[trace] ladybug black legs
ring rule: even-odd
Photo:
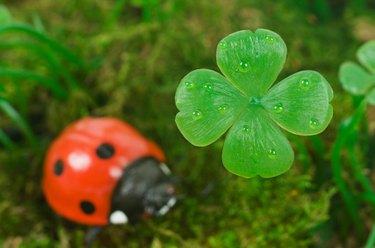
[[[85,239],[85,245],[87,248],[91,248],[93,242],[97,236],[103,229],[103,227],[92,227],[86,232]]]

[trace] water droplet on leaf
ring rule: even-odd
[[[250,126],[248,125],[244,125],[242,129],[243,133],[248,134],[250,133]]]
[[[275,39],[274,38],[270,36],[266,36],[266,41],[269,43],[273,43]]]
[[[198,120],[202,118],[202,112],[198,110],[194,111],[193,110],[192,117],[194,120]]]
[[[314,118],[311,118],[309,122],[309,126],[311,129],[315,129],[319,127],[320,124],[318,119]]]
[[[208,92],[211,92],[213,88],[214,87],[210,84],[208,83],[204,85],[204,89]]]
[[[185,82],[185,85],[186,89],[193,89],[195,87],[194,83],[190,82]]]
[[[284,111],[284,108],[282,103],[278,103],[273,106],[273,111],[276,113],[280,113]]]
[[[224,113],[227,112],[228,108],[228,105],[224,104],[224,105],[219,106],[218,110],[220,113]]]
[[[249,64],[245,61],[241,61],[239,65],[239,68],[238,68],[240,72],[246,72],[250,69]]]
[[[275,149],[269,149],[268,153],[268,157],[271,159],[275,159],[277,155],[277,153]]]
[[[220,41],[219,43],[219,47],[222,49],[226,49],[228,46],[228,44],[224,41]]]
[[[300,81],[300,86],[299,84],[300,89],[304,90],[308,90],[311,86],[311,82],[307,79],[305,78]]]

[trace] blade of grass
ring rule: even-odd
[[[0,144],[1,142],[4,146],[6,148],[10,150],[13,150],[15,146],[14,147],[14,143],[11,140],[1,128],[0,130]]]
[[[311,163],[311,159],[310,155],[303,142],[296,136],[288,133],[287,138],[294,144],[297,151],[298,156],[302,162],[303,168],[302,170],[304,174],[305,173],[307,172]]]
[[[26,138],[31,145],[35,148],[37,147],[36,145],[37,143],[35,138],[30,127],[29,126],[14,108],[7,102],[6,101],[0,100],[0,108],[22,131],[25,135]]]
[[[22,78],[24,79],[36,81],[36,82],[45,86],[50,89],[57,98],[63,99],[67,97],[68,95],[67,91],[63,88],[54,80],[43,76],[38,74],[31,71],[15,69],[1,68],[0,66],[0,76],[9,77],[15,79]]]
[[[124,8],[126,3],[127,3],[127,0],[116,0],[114,7],[112,9],[110,17],[107,24],[109,27],[113,27],[114,25],[118,20]]]
[[[352,146],[348,146],[347,149],[349,157],[351,163],[352,169],[357,180],[361,185],[366,192],[372,194],[370,193],[374,193],[371,183],[368,178],[364,175],[361,169],[363,167],[361,167],[354,150],[354,147]]]
[[[365,9],[367,4],[367,0],[352,0],[350,5],[352,9],[358,12],[358,13],[362,13]]]
[[[375,225],[373,225],[371,232],[365,246],[365,248],[371,248],[375,247]]]
[[[27,117],[28,109],[27,98],[25,93],[24,90],[21,89],[21,85],[13,80],[12,79],[13,86],[14,84],[15,94],[14,92],[15,97],[13,97],[14,100],[21,116],[23,116],[23,118],[25,118]],[[12,101],[7,101],[10,102]]]
[[[314,148],[314,149],[319,155],[322,159],[324,159],[324,155],[326,150],[326,147],[320,136],[316,135],[318,136],[308,136],[308,137],[312,144]]]
[[[4,33],[13,32],[19,32],[27,34],[42,42],[58,53],[68,61],[77,66],[80,68],[86,68],[85,64],[80,58],[70,51],[58,43],[49,38],[43,34],[40,33],[33,29],[33,28],[26,25],[18,24],[13,24],[11,25],[5,25],[0,27],[0,34]]]
[[[33,26],[34,26],[36,31],[42,34],[46,34],[46,30],[44,25],[39,15],[37,14],[33,14],[32,16]]]
[[[157,18],[156,22],[157,21],[160,21],[160,5],[159,0],[150,0],[148,1],[143,1],[143,12],[142,21],[147,23],[151,22],[153,18]]]
[[[359,202],[369,202],[374,208],[375,204],[375,194],[367,192],[363,192],[365,193],[362,193],[357,196],[356,195],[356,200]]]
[[[43,59],[45,59],[52,75],[59,73],[67,82],[70,89],[76,89],[80,87],[78,83],[67,69],[51,54],[48,51],[38,44],[33,42],[22,40],[13,40],[11,41],[0,41],[0,48],[5,49],[26,49],[29,51],[33,51]]]
[[[323,21],[326,21],[332,18],[332,15],[329,4],[328,3],[326,0],[314,0],[315,8],[318,15]]]
[[[346,141],[349,137],[351,133],[358,125],[362,119],[365,114],[367,104],[367,100],[363,100],[358,107],[353,117],[348,125],[344,130],[340,132],[333,147],[332,156],[331,160],[333,177],[342,196],[347,207],[348,212],[355,225],[355,229],[358,235],[359,236],[363,235],[363,227],[360,220],[358,205],[355,200],[349,188],[348,188],[342,175],[342,167],[340,159],[341,152],[346,145]]]

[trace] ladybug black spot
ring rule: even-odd
[[[63,173],[64,169],[64,164],[62,160],[60,159],[56,161],[53,168],[53,171],[56,176],[60,176]]]
[[[112,157],[114,155],[115,151],[114,147],[110,144],[106,143],[102,143],[96,150],[96,153],[99,158],[104,159],[108,159]]]
[[[84,213],[89,215],[94,213],[95,212],[95,208],[94,204],[89,201],[82,201],[80,204],[81,209]]]

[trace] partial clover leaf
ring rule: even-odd
[[[11,23],[12,21],[12,17],[9,11],[4,5],[0,5],[0,25],[6,25]]]
[[[359,48],[357,52],[357,57],[360,62],[365,68],[363,68],[357,64],[352,62],[346,62],[341,65],[339,72],[339,77],[344,89],[350,93],[354,95],[367,95],[367,100],[370,104],[375,105],[375,41],[371,41],[366,43]]]
[[[191,72],[183,78],[176,91],[176,105],[179,111],[176,117],[176,123],[183,136],[195,146],[206,146],[214,142],[228,131],[224,144],[222,157],[224,166],[231,172],[242,177],[249,178],[257,175],[268,178],[282,174],[290,168],[293,162],[294,154],[289,142],[280,128],[299,135],[314,135],[323,131],[328,125],[332,117],[332,107],[330,103],[333,97],[332,89],[324,77],[316,71],[301,71],[290,76],[270,88],[276,79],[285,62],[287,52],[285,44],[279,35],[271,31],[263,29],[259,29],[254,32],[247,30],[237,32],[229,35],[219,42],[217,49],[217,63],[224,76],[212,70],[200,69]]]

